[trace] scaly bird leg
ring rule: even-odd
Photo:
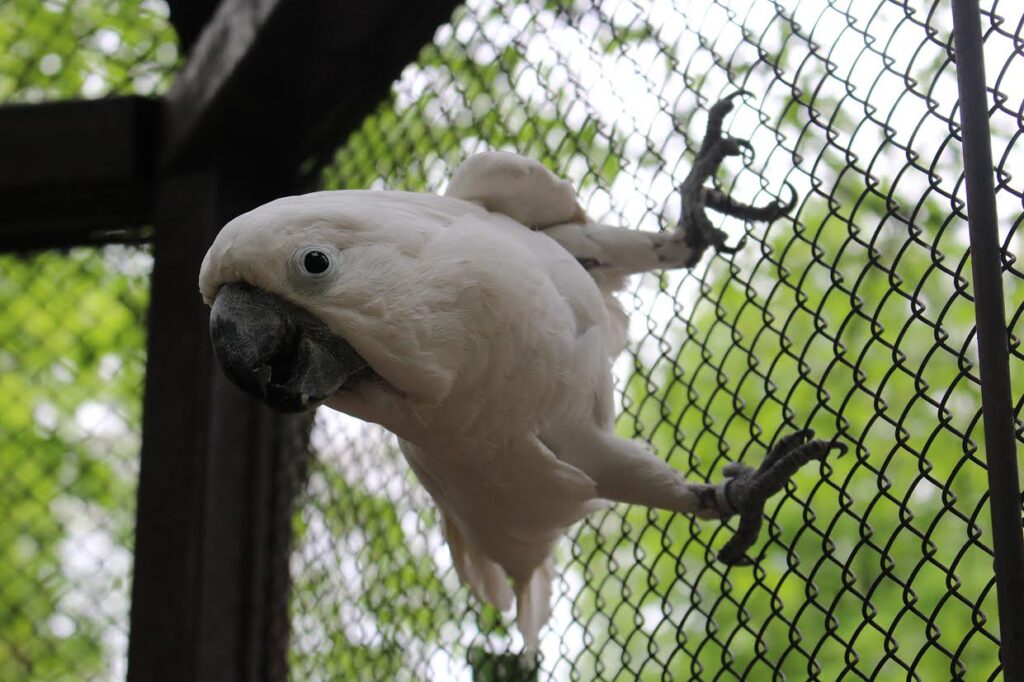
[[[844,453],[847,446],[833,441],[816,440],[812,431],[802,430],[781,438],[769,451],[758,469],[732,462],[724,468],[725,480],[717,483],[695,483],[687,480],[641,441],[622,438],[601,428],[542,434],[541,440],[560,460],[578,468],[595,482],[597,495],[606,499],[690,514],[706,519],[724,519],[737,514],[740,518],[739,529],[717,556],[725,564],[738,565],[753,563],[745,554],[757,539],[762,523],[767,499],[782,490],[800,467],[813,460],[823,460],[832,449]]]
[[[543,229],[545,233],[564,247],[587,270],[596,278],[625,276],[651,270],[692,267],[698,263],[709,245],[720,253],[735,253],[744,243],[732,247],[726,244],[727,235],[712,224],[706,213],[707,209],[749,221],[770,222],[790,212],[797,203],[796,191],[787,183],[792,197],[786,202],[775,201],[763,206],[754,206],[741,203],[720,190],[704,186],[708,179],[713,177],[725,157],[738,154],[750,146],[747,141],[722,135],[723,118],[733,107],[732,99],[743,92],[738,92],[716,103],[710,110],[707,133],[688,176],[679,188],[682,201],[682,212],[676,229],[670,232],[649,232],[597,224],[565,223]]]
[[[787,183],[792,196],[788,202],[776,201],[761,207],[741,203],[718,189],[705,187],[705,182],[714,176],[722,162],[728,156],[739,155],[743,149],[752,149],[748,141],[722,134],[722,124],[725,116],[733,107],[733,99],[737,96],[750,93],[741,90],[720,100],[710,108],[706,134],[690,172],[679,188],[682,202],[682,210],[675,237],[682,240],[691,250],[689,266],[695,265],[707,247],[711,246],[719,253],[734,253],[744,246],[745,238],[733,247],[726,244],[727,235],[712,224],[706,213],[708,208],[723,214],[751,221],[770,222],[786,214],[795,207],[797,199],[796,191]]]

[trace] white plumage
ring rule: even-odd
[[[551,549],[566,528],[610,499],[712,517],[733,513],[723,486],[691,485],[641,443],[614,434],[611,361],[625,343],[626,315],[613,294],[631,272],[688,264],[695,252],[677,235],[648,233],[589,224],[571,187],[539,164],[511,154],[489,153],[470,158],[454,175],[446,196],[398,192],[352,191],[323,192],[277,200],[233,220],[222,230],[203,262],[199,288],[210,305],[223,285],[240,282],[277,296],[311,313],[353,348],[375,372],[374,378],[346,383],[323,400],[330,407],[384,426],[397,435],[408,462],[443,514],[445,534],[458,574],[477,596],[506,611],[516,599],[518,627],[531,651],[550,613]],[[299,258],[313,250],[328,257],[330,270],[307,273]]]

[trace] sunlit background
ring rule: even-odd
[[[743,201],[768,202],[791,184],[801,197],[795,215],[768,226],[721,221],[734,242],[747,235],[746,249],[732,259],[708,257],[696,270],[637,277],[622,299],[632,314],[630,347],[616,365],[620,433],[649,440],[677,469],[696,479],[717,478],[727,460],[758,461],[777,434],[810,425],[851,445],[850,456],[799,474],[794,489],[770,502],[758,568],[727,570],[712,558],[729,533],[717,524],[620,505],[580,523],[559,548],[554,618],[542,634],[541,679],[829,679],[850,678],[990,679],[997,676],[997,631],[966,235],[948,2],[603,1],[470,2],[456,13],[322,173],[323,187],[443,191],[454,167],[472,152],[506,148],[540,160],[574,183],[593,220],[649,230],[670,229],[679,213],[677,191],[702,137],[708,105],[739,88],[751,93],[727,120],[730,133],[750,140],[756,154],[724,164],[722,185]],[[150,253],[140,230],[139,243],[0,256],[0,513],[0,680],[121,680],[125,675]],[[458,583],[430,500],[408,471],[391,435],[321,409],[311,439],[312,465],[295,517],[290,665],[293,680],[470,678],[496,654],[522,648],[509,616],[480,605]],[[181,59],[163,2],[7,0],[0,4],[0,104],[165,92]],[[1022,184],[1011,176],[1015,145],[1023,133],[1024,61],[1020,7],[993,0],[982,4],[1001,227],[1011,257],[1019,252]],[[1024,297],[1020,272],[1012,266],[1004,279],[1014,340],[1012,364],[1018,406],[1023,367],[1016,341]]]
[[[0,556],[0,680],[123,680],[126,675],[129,602],[145,356],[145,324],[152,257],[145,243],[0,255],[0,397]],[[159,95],[167,89],[180,58],[165,3],[97,0],[5,0],[0,3],[0,104],[100,97],[117,94]]]

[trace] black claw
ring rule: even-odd
[[[740,155],[744,149],[750,153],[750,161],[754,159],[756,153],[754,148],[749,141],[741,138],[727,137],[729,138],[725,138],[730,148],[735,147],[735,152],[731,155]]]
[[[769,451],[766,455],[758,471],[763,472],[772,467],[779,458],[789,453],[796,448],[814,438],[814,431],[810,429],[803,429],[795,432],[781,438]]]
[[[734,246],[730,246],[725,243],[725,234],[718,231],[717,236],[721,238],[711,243],[717,253],[721,253],[729,255],[735,254],[745,246],[747,239],[746,235],[742,236],[739,242]]]
[[[756,542],[763,519],[765,502],[773,495],[782,490],[800,467],[813,460],[824,460],[830,451],[835,450],[841,455],[847,451],[846,445],[835,441],[815,440],[813,430],[805,429],[790,434],[780,439],[768,452],[759,468],[755,470],[743,465],[729,466],[730,479],[725,483],[725,493],[729,503],[740,516],[739,526],[735,534],[723,547],[718,556],[719,560],[729,565],[748,565],[747,550]]]
[[[837,457],[841,457],[845,455],[849,450],[848,446],[843,443],[833,441],[830,445],[830,450],[833,449],[837,451]]]
[[[739,90],[722,98],[710,108],[706,133],[690,172],[679,188],[683,206],[677,229],[682,235],[685,243],[695,250],[696,256],[692,261],[696,262],[705,249],[710,245],[717,253],[734,254],[745,245],[746,236],[735,246],[726,245],[726,234],[714,226],[706,215],[706,209],[710,208],[722,214],[750,221],[770,222],[790,212],[798,202],[795,189],[787,182],[792,197],[785,204],[777,200],[767,205],[758,207],[738,202],[722,191],[704,186],[705,181],[714,176],[725,156],[739,155],[744,148],[753,154],[753,149],[749,141],[722,134],[722,126],[725,115],[734,108],[733,99],[739,96],[750,96],[751,92]]]
[[[763,206],[755,206],[739,202],[725,193],[713,188],[704,188],[705,196],[705,206],[725,215],[752,221],[771,222],[789,213],[796,206],[797,198],[795,190],[787,183],[792,195],[786,203],[777,200]]]
[[[780,204],[780,208],[782,211],[781,215],[788,214],[796,205],[798,201],[798,194],[794,186],[787,179],[785,182],[785,187],[789,190],[791,195],[789,200],[784,204]]]

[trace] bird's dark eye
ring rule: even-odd
[[[321,251],[313,250],[305,254],[303,261],[303,266],[306,271],[311,274],[320,274],[326,271],[330,265],[330,261],[327,255]]]

